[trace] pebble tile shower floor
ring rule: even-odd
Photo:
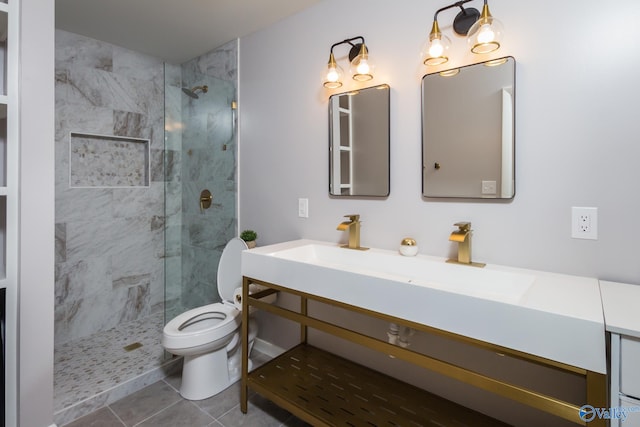
[[[163,313],[159,312],[140,320],[126,323],[89,337],[55,346],[54,359],[54,409],[57,423],[63,423],[68,420],[87,413],[98,407],[124,396],[160,379],[167,374],[162,369],[172,362],[165,360],[160,340],[164,321]],[[143,345],[133,351],[126,351],[124,347],[136,342]]]
[[[291,414],[258,395],[251,395],[248,415],[242,414],[239,408],[240,392],[239,382],[212,398],[194,402],[181,398],[178,392],[180,384],[179,363],[168,367],[163,348],[160,341],[164,320],[162,313],[157,313],[141,320],[127,323],[84,339],[55,346],[54,385],[54,402],[55,420],[58,426],[79,427],[135,427],[158,426],[184,427],[213,426],[219,427],[252,426],[302,426],[306,425]],[[257,366],[267,361],[268,357],[254,350],[251,358]],[[123,347],[138,342],[143,346],[127,352]]]

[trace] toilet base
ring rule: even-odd
[[[232,384],[241,378],[242,372],[242,353],[239,348],[232,354],[228,355],[228,369],[230,380],[230,384]],[[248,362],[248,371],[251,371],[253,368],[253,362],[249,357]],[[248,354],[251,355],[251,351],[253,346],[253,339],[249,344],[249,349]]]
[[[191,400],[202,400],[212,396],[227,388],[230,384],[229,372],[227,366],[227,353],[224,347],[221,349],[213,352],[192,356],[184,356],[181,387],[180,388],[180,395],[186,399]]]
[[[184,398],[188,400],[202,400],[213,396],[223,391],[241,378],[241,355],[240,346],[237,346],[230,355],[225,348],[212,352],[200,355],[188,356],[184,356],[181,385],[179,393]],[[253,339],[249,344],[249,355],[253,346]],[[253,362],[249,359],[249,371],[252,370]]]

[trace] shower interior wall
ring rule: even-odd
[[[166,216],[167,220],[166,233],[166,318],[170,319],[191,308],[219,301],[217,289],[217,268],[222,251],[228,240],[237,235],[237,129],[236,115],[230,106],[236,100],[237,86],[237,42],[233,41],[179,66],[166,64],[166,128]],[[200,206],[200,192],[209,189],[213,196],[211,208],[204,210]],[[208,93],[198,92],[198,100],[184,94],[181,88],[190,88],[207,85]]]
[[[126,322],[139,319],[165,309],[165,260],[167,275],[167,297],[186,305],[206,302],[216,297],[214,267],[224,242],[236,233],[235,125],[229,106],[237,87],[237,43],[233,42],[180,66],[164,65],[162,60],[83,36],[56,29],[56,224],[55,337],[56,345],[82,338]],[[71,133],[132,137],[149,140],[148,185],[135,187],[96,186],[83,188],[70,186],[70,152],[78,156],[78,147],[71,147]],[[189,85],[191,79],[209,82],[211,99],[216,88],[223,88],[221,105],[191,103],[178,97],[181,84]],[[207,186],[214,195],[214,206],[203,214],[199,212],[198,194],[201,186]],[[88,171],[93,174],[108,174],[109,156],[93,156]],[[180,113],[176,129],[165,132],[165,109],[172,114]],[[165,138],[167,143],[167,174],[164,166]],[[81,146],[90,156],[92,146]],[[220,109],[207,112],[202,107]],[[220,149],[226,142],[228,150]],[[167,201],[165,214],[165,184]]]

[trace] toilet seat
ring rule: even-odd
[[[236,288],[242,286],[241,267],[241,254],[243,250],[247,249],[247,245],[242,239],[234,238],[227,243],[220,258],[217,279],[217,286],[222,302],[214,303],[189,310],[177,316],[167,323],[163,330],[163,344],[168,351],[199,347],[208,343],[212,343],[231,335],[241,327],[241,313],[233,304],[233,294]]]
[[[241,323],[241,312],[234,307],[221,303],[215,303],[193,309],[179,315],[165,325],[163,337],[163,343],[169,352],[171,349],[195,347],[201,345],[209,341],[215,341],[231,334],[238,329]]]

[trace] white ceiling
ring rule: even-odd
[[[322,0],[56,0],[56,28],[80,34],[161,58],[173,63],[182,63],[235,39],[253,33]]]

